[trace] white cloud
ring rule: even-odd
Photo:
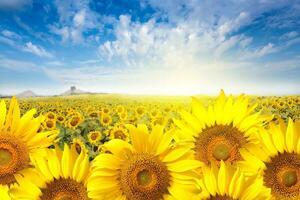
[[[35,45],[30,42],[27,42],[23,50],[26,52],[29,52],[38,56],[43,57],[51,58],[54,56],[49,52],[47,51],[42,47]]]
[[[71,68],[46,68],[45,73],[52,78],[67,85],[75,84],[92,90],[114,92],[140,92],[147,91],[151,93],[191,93],[217,91],[222,87],[249,93],[260,89],[253,82],[259,72],[259,68],[268,68],[273,62],[266,64],[260,61],[267,55],[274,54],[285,48],[274,42],[256,43],[256,38],[238,32],[243,28],[250,24],[264,13],[287,5],[290,1],[280,0],[275,4],[270,1],[255,0],[251,1],[226,1],[219,3],[208,0],[201,1],[157,0],[141,1],[144,7],[151,5],[156,11],[151,19],[141,22],[127,15],[120,15],[119,19],[110,21],[113,25],[113,31],[114,39],[106,41],[98,47],[100,62],[105,63],[108,67],[93,62],[82,62],[79,66]],[[95,27],[97,17],[89,7],[87,1],[76,1],[56,1],[59,17],[59,24],[51,25],[51,30],[62,37],[63,41],[81,42],[86,39],[82,37],[84,32]],[[264,79],[256,81],[262,84],[265,92],[270,90],[273,81],[271,73],[264,76],[260,74]],[[299,82],[289,85],[294,89]],[[245,82],[246,78],[252,78],[251,82]],[[279,70],[279,66],[272,71]],[[242,71],[244,76],[240,75]]]
[[[5,29],[6,30],[2,30],[1,33],[2,35],[8,38],[20,40],[18,39],[21,39],[21,36],[20,35],[16,33]]]
[[[274,44],[270,43],[268,43],[268,44],[264,46],[260,49],[255,52],[256,56],[261,57],[272,53],[277,52],[278,49],[274,47]]]
[[[86,12],[85,10],[80,10],[80,11],[76,13],[73,19],[75,27],[79,27],[83,26],[85,22]]]
[[[298,36],[299,35],[297,31],[290,31],[292,32],[288,32],[284,34],[283,34],[281,38],[284,39],[292,39]]]
[[[70,41],[74,43],[82,43],[85,39],[82,34],[87,31],[93,29],[100,29],[100,21],[99,14],[90,9],[89,1],[85,0],[66,0],[64,1],[56,0],[55,3],[59,17],[59,23],[55,23],[49,26],[50,31],[62,37],[62,41],[65,42]]]
[[[8,45],[12,47],[15,47],[16,45],[15,41],[9,38],[5,37],[4,37],[0,35],[0,43],[2,43]]]

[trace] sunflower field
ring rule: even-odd
[[[205,96],[183,97],[163,97],[112,95],[80,95],[61,97],[41,97],[21,99],[2,99],[0,105],[0,200],[20,199],[25,200],[159,200],[198,200],[202,199],[221,200],[300,199],[300,96],[248,96],[243,94],[238,96],[227,95],[222,90],[217,97]]]

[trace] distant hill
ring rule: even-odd
[[[28,91],[25,91],[16,95],[17,98],[21,98],[36,97],[37,95],[35,93],[30,90],[26,90]]]
[[[92,94],[89,92],[83,91],[78,89],[74,86],[73,86],[68,90],[59,95],[64,96],[72,95],[87,94]]]

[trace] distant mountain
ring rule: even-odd
[[[17,98],[21,98],[36,97],[37,95],[35,93],[30,90],[26,90],[28,91],[25,91],[16,95]]]
[[[64,96],[72,95],[85,94],[90,94],[90,92],[83,91],[78,89],[74,86],[73,86],[68,90],[59,95]]]

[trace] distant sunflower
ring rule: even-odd
[[[100,140],[102,136],[101,132],[99,131],[92,131],[88,133],[88,141],[92,144],[94,145],[98,143]]]
[[[203,199],[212,200],[231,200],[235,199],[244,200],[265,200],[271,198],[271,194],[270,189],[266,188],[263,184],[263,178],[259,176],[255,175],[248,177],[239,169],[227,163],[226,165],[222,160],[220,163],[220,169],[215,166],[210,167],[206,166],[202,167],[203,174],[203,178],[197,182],[202,190],[200,194],[194,197],[193,200]]]
[[[43,123],[43,128],[46,130],[55,130],[56,128],[56,120],[54,119],[55,120],[51,119],[46,119]]]
[[[125,121],[127,118],[127,112],[126,111],[119,114],[118,115],[121,121]]]
[[[65,121],[66,120],[64,116],[62,115],[58,115],[57,118],[57,122],[61,124],[63,124]]]
[[[135,111],[138,116],[140,117],[144,115],[146,110],[144,106],[138,106]]]
[[[119,105],[116,107],[116,111],[119,115],[120,114],[126,111],[124,106],[123,105]]]
[[[67,122],[66,120],[66,126],[72,129],[75,129],[82,123],[83,119],[81,115],[76,115],[72,116]]]
[[[100,116],[100,112],[95,110],[93,110],[89,112],[88,115],[88,116],[92,118],[96,118]]]
[[[71,144],[72,142],[72,144],[75,148],[78,154],[82,153],[80,152],[82,151],[86,152],[88,151],[84,142],[83,139],[82,139],[75,137],[74,139],[73,137]]]
[[[202,165],[199,161],[186,159],[190,151],[188,147],[184,146],[171,147],[171,143],[173,139],[173,133],[169,132],[164,134],[161,126],[155,126],[149,135],[146,125],[139,125],[137,128],[131,125],[129,127],[131,139],[131,144],[119,139],[114,139],[104,144],[108,153],[103,153],[97,156],[94,161],[91,174],[91,178],[88,184],[91,198],[111,200],[119,199],[128,200],[142,200],[179,199],[188,199],[194,189],[192,170],[198,168]]]
[[[120,139],[125,141],[129,141],[129,137],[128,132],[126,128],[121,126],[122,125],[117,125],[119,126],[114,126],[109,132],[109,137],[111,140],[114,139]]]
[[[16,188],[12,193],[13,198],[18,199],[23,199],[34,200],[38,199],[45,200],[61,200],[65,199],[80,200],[91,200],[88,196],[87,185],[90,169],[89,156],[84,152],[79,153],[78,155],[73,145],[71,148],[65,143],[63,152],[59,149],[47,149],[47,157],[36,157],[35,161],[37,180],[29,181],[21,176],[17,176],[18,182],[20,183],[20,187]]]
[[[260,115],[260,112],[254,112],[256,105],[249,106],[249,98],[243,95],[239,96],[234,102],[233,96],[226,97],[223,90],[217,99],[206,110],[197,98],[192,98],[192,113],[183,110],[181,113],[182,121],[174,119],[175,124],[181,129],[178,133],[179,138],[190,143],[193,150],[195,159],[199,160],[208,165],[212,162],[220,162],[221,160],[232,163],[241,160],[240,149],[246,147],[248,143],[256,140],[257,128],[264,126],[264,122],[271,117],[267,116],[267,117]]]
[[[52,120],[56,120],[57,117],[56,114],[50,111],[45,114],[46,118]]]
[[[112,123],[112,119],[110,115],[106,114],[104,114],[100,117],[100,121],[103,126],[108,126]]]
[[[103,109],[102,107],[102,112],[104,115],[108,115],[111,111],[110,108],[106,107],[104,107]]]
[[[290,119],[287,128],[281,120],[279,125],[271,124],[269,130],[261,130],[259,136],[260,134],[261,148],[257,145],[253,145],[250,151],[241,151],[242,155],[245,160],[242,163],[245,169],[256,171],[263,170],[264,184],[272,190],[272,195],[277,199],[283,200],[287,199],[296,200],[300,199],[300,121],[294,122]]]
[[[16,183],[15,175],[21,175],[25,177],[25,178],[30,177],[30,173],[28,173],[28,169],[32,167],[32,164],[30,159],[40,155],[46,148],[53,144],[55,137],[56,139],[57,133],[54,131],[43,132],[37,133],[39,129],[43,120],[42,117],[35,118],[33,117],[36,112],[35,110],[31,110],[21,117],[20,116],[20,110],[17,101],[14,96],[11,101],[8,113],[4,101],[0,101],[0,185],[4,186],[9,188]]]

